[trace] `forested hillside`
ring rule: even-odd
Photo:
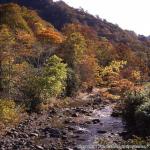
[[[24,0],[13,1],[15,3],[7,3],[11,1],[2,0],[0,6],[0,128],[0,137],[2,136],[0,143],[0,148],[15,149],[47,149],[55,147],[55,149],[62,149],[68,146],[74,147],[80,141],[87,142],[88,138],[91,137],[90,132],[99,138],[99,144],[103,143],[101,139],[102,134],[112,135],[113,140],[109,138],[110,142],[115,141],[117,136],[123,143],[127,144],[148,143],[150,134],[150,87],[149,83],[150,67],[150,39],[141,35],[137,36],[134,32],[123,30],[119,27],[97,17],[97,18],[89,14],[82,9],[78,10],[66,5],[63,1],[55,2],[51,0]],[[127,131],[123,131],[125,126],[121,125],[121,131],[119,131],[117,120],[122,125],[122,120],[114,117],[123,117],[127,123],[131,123],[133,127]],[[98,129],[103,126],[107,126],[103,130]],[[138,135],[141,138],[136,138],[132,135]],[[103,118],[97,118],[102,113]],[[97,111],[97,117],[93,116]],[[79,136],[85,133],[85,137]],[[128,140],[130,137],[133,141]],[[58,142],[55,138],[59,138]],[[108,128],[111,128],[111,133]],[[90,120],[83,120],[86,118]],[[8,131],[9,128],[13,130]],[[20,142],[22,144],[15,144]],[[89,130],[83,129],[83,127]]]
[[[113,45],[120,44],[125,45],[130,49],[137,52],[135,53],[140,56],[150,68],[150,63],[149,65],[150,59],[150,41],[148,37],[141,36],[135,35],[137,34],[132,31],[123,30],[117,25],[115,25],[106,21],[107,20],[103,20],[99,17],[95,17],[82,9],[75,9],[69,6],[64,2],[62,1],[54,2],[51,0],[31,0],[33,1],[28,0],[24,1],[25,0],[2,0],[1,3],[3,3],[14,2],[32,9],[37,10],[38,14],[44,19],[51,23],[59,30],[63,28],[65,24],[72,23],[79,23],[83,25],[87,25],[93,28],[97,33],[97,34],[100,38],[104,37],[110,41]]]

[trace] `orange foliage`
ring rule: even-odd
[[[99,74],[99,67],[97,61],[97,60],[94,55],[90,56],[86,55],[84,57],[84,61],[83,59],[80,65],[81,79],[83,82],[85,87],[94,86],[98,83],[100,79]]]
[[[52,28],[44,28],[46,29],[42,29],[38,34],[38,36],[40,39],[49,40],[53,43],[58,44],[63,42],[63,36],[58,32],[57,32]]]
[[[18,50],[18,55],[21,56],[26,57],[30,56],[34,56],[35,54],[33,53],[36,53],[31,50],[33,49],[24,49],[26,48],[22,49],[19,51]]]
[[[96,31],[90,27],[86,25],[77,24],[77,23],[75,24],[67,24],[63,29],[64,34],[67,36],[72,33],[78,32],[85,38],[87,47],[86,52],[86,54],[92,55],[90,54],[95,54],[96,51],[95,51],[97,48],[99,44],[99,41]]]
[[[123,93],[126,91],[131,90],[134,88],[134,83],[126,79],[120,79],[122,80],[114,81],[113,84],[112,82],[110,86],[116,88],[117,91]]]
[[[34,42],[35,40],[35,38],[30,34],[24,31],[19,31],[16,36],[17,39],[21,42],[25,43],[29,43],[29,44]]]
[[[97,34],[95,30],[90,27],[86,25],[76,24],[78,23],[74,24],[68,24],[63,28],[63,32],[67,35],[70,34],[74,32],[79,32],[87,39],[93,40],[94,41],[98,40]]]

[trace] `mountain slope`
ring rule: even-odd
[[[27,34],[37,41],[42,39],[41,38],[41,37],[49,39],[51,42],[55,42],[52,40],[56,40],[56,38],[60,38],[60,41],[62,36],[50,23],[49,23],[40,18],[36,12],[28,9],[24,7],[20,7],[19,5],[11,3],[12,4],[8,4],[0,5],[0,28],[2,29],[3,26],[6,26],[14,36],[16,39],[18,35],[18,34],[22,33]],[[46,30],[49,34],[49,36],[45,34],[45,32]]]
[[[17,0],[19,1],[13,0],[2,0],[1,3],[16,2],[21,5],[22,5],[35,9],[39,12],[40,16],[53,24],[57,29],[61,29],[66,23],[77,23],[86,24],[92,27],[98,32],[99,36],[103,36],[113,41],[118,42],[130,43],[133,42],[137,44],[142,44],[139,42],[141,42],[138,38],[138,37],[134,32],[130,31],[123,30],[119,27],[118,26],[96,17],[85,12],[81,9],[75,9],[69,6],[65,3],[62,1],[54,2],[51,0],[25,0],[27,1],[21,0]]]
[[[101,19],[99,17],[95,17],[81,9],[75,9],[69,6],[65,3],[63,1],[53,2],[53,0],[5,0],[1,0],[1,4],[3,3],[14,2],[19,4],[20,5],[36,10],[41,17],[51,23],[56,29],[61,30],[65,24],[72,23],[79,23],[83,25],[87,25],[91,27],[96,31],[99,36],[100,37],[104,37],[108,39],[111,43],[115,45],[118,44],[123,44],[127,46],[132,50],[134,51],[148,62],[149,62],[150,58],[150,39],[143,36],[137,36],[133,31],[123,30],[118,26]]]

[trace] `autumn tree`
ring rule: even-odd
[[[90,55],[91,53],[91,55],[95,54],[96,50],[98,47],[99,43],[99,39],[97,34],[95,30],[92,28],[86,25],[82,25],[77,23],[75,24],[69,24],[65,25],[63,29],[62,28],[63,33],[67,36],[71,34],[71,33],[78,32],[84,37],[86,44],[87,49],[86,50],[86,54]]]
[[[85,55],[83,60],[81,62],[80,67],[81,81],[84,83],[82,83],[84,88],[93,87],[97,85],[100,81],[99,70],[99,66],[96,58],[93,54],[92,56]]]
[[[96,50],[96,55],[100,66],[103,65],[101,66],[106,66],[110,64],[113,60],[118,60],[119,58],[119,57],[115,48],[106,38],[101,38],[99,42],[99,45],[97,49]]]
[[[76,70],[77,72],[77,66],[81,61],[83,58],[84,53],[86,49],[86,45],[84,37],[79,33],[77,32],[78,33],[73,33],[69,35],[68,36],[62,47],[62,52],[61,50],[64,59],[67,63],[69,66],[70,67]]]
[[[107,82],[107,84],[111,84],[113,82],[117,80],[120,80],[121,78],[121,73],[120,75],[121,69],[125,68],[124,67],[127,63],[127,61],[112,61],[109,65],[105,67],[101,67],[100,70],[100,75],[104,82]]]
[[[59,44],[63,42],[64,39],[63,38],[62,34],[57,31],[52,26],[50,27],[43,26],[40,22],[38,22],[34,23],[34,24],[36,31],[37,36],[41,41],[46,42],[50,42],[54,44],[55,42],[55,44]]]
[[[78,88],[79,90],[80,87],[88,88],[90,86],[95,86],[98,78],[98,62],[96,56],[96,49],[98,46],[98,39],[96,34],[94,30],[87,26],[85,26],[78,24],[67,24],[63,29],[64,34],[67,36],[66,40],[63,45],[62,51],[59,52],[62,53],[63,53],[62,56],[66,61],[69,65],[72,70],[71,73],[75,73],[71,75],[76,79],[75,83],[69,81],[72,85],[76,85]],[[78,87],[77,85],[78,82]],[[76,89],[77,89],[77,88],[73,88]]]
[[[63,60],[55,55],[53,56],[51,56],[46,62],[44,66],[40,68],[40,70],[36,68],[31,68],[31,69],[28,76],[25,76],[25,81],[21,88],[21,92],[30,100],[31,108],[34,109],[39,104],[44,101],[48,101],[51,97],[57,97],[65,88],[65,81],[67,77],[67,65],[61,62]]]
[[[13,46],[15,42],[15,41],[12,34],[11,33],[9,29],[6,25],[2,25],[0,28],[0,87],[1,91],[5,89],[5,92],[8,91],[10,97],[11,83],[11,75],[12,69],[11,71],[12,61],[13,61],[15,56]],[[3,84],[3,81],[6,81],[6,79],[8,84],[6,85]]]
[[[44,89],[41,94],[42,95],[44,95],[41,97],[45,97],[48,93],[49,97],[54,96],[56,97],[57,96],[65,89],[65,81],[67,77],[67,65],[63,63],[62,64],[62,59],[58,57],[55,55],[51,57],[47,60],[47,61],[43,69],[43,83],[41,84],[44,84],[43,90]]]

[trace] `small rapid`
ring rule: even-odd
[[[99,123],[93,124],[89,124],[85,126],[77,126],[79,131],[80,130],[83,131],[83,134],[80,134],[78,141],[78,147],[83,150],[96,150],[96,147],[98,147],[100,139],[101,140],[106,141],[110,144],[113,144],[114,140],[118,142],[123,140],[121,136],[120,135],[124,130],[125,132],[125,124],[122,119],[123,118],[118,117],[114,117],[111,115],[113,111],[113,105],[115,104],[111,104],[106,106],[100,110],[97,109],[93,110],[92,114],[91,115],[90,120],[95,119],[99,120]]]

